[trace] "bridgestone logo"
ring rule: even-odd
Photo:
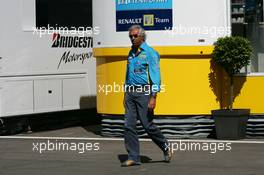
[[[59,34],[54,32],[52,42],[53,40],[52,48],[92,48],[92,37],[88,37],[70,36],[62,36]]]

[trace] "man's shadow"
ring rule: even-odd
[[[144,156],[140,156],[141,163],[161,163],[166,161],[161,160],[157,161],[153,161],[152,159],[148,157],[143,155]],[[118,158],[120,162],[121,163],[125,162],[128,158],[128,155],[124,154],[120,154],[119,156],[118,154]]]

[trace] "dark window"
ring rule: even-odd
[[[248,71],[253,72],[264,72],[264,33],[263,10],[264,8],[263,4],[264,0],[232,0],[231,6],[232,20],[232,35],[235,35],[242,36],[248,39],[253,47],[253,53],[251,59],[251,64],[247,69]]]
[[[51,27],[68,27],[70,30],[72,26],[73,27],[77,28],[78,27],[92,27],[92,0],[36,0],[36,26],[37,28],[42,27],[48,27],[48,25]]]

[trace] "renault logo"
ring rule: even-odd
[[[143,15],[143,21],[144,21],[143,25],[146,26],[154,26],[154,15],[152,14],[145,14],[147,15]]]

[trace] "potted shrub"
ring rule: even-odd
[[[218,65],[223,68],[229,77],[230,83],[230,95],[228,107],[226,109],[214,110],[212,111],[212,115],[215,121],[216,135],[218,139],[240,139],[245,138],[246,132],[246,126],[250,111],[249,109],[233,109],[234,91],[234,75],[240,73],[241,68],[245,67],[250,63],[250,59],[252,52],[252,48],[249,41],[247,39],[237,36],[233,37],[227,36],[228,37],[219,38],[215,44],[214,43],[215,47],[212,56],[212,61]]]

